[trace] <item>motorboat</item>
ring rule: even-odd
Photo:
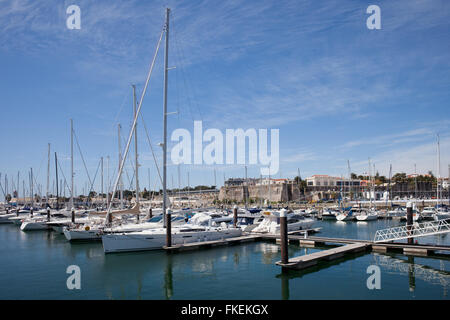
[[[324,208],[321,216],[322,216],[322,220],[336,220],[336,216],[341,213],[338,211],[340,210],[329,208],[325,209]]]
[[[256,227],[251,230],[252,233],[259,233],[280,234],[280,216],[279,212],[273,212],[273,214],[269,216],[265,216],[263,221],[259,223]],[[287,213],[287,224],[288,232],[295,231],[306,230],[311,229],[312,225],[314,224],[314,220],[295,213]]]

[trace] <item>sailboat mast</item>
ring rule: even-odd
[[[30,173],[30,185],[31,201],[31,207],[35,206],[34,205],[34,200],[33,183],[33,170],[31,167],[30,170],[31,168]]]
[[[135,171],[136,191],[136,205],[139,210],[140,201],[139,198],[139,180],[138,167],[139,167],[138,160],[138,150],[137,129],[137,122],[134,128],[135,144]],[[133,91],[133,103],[134,117],[135,119],[137,115],[136,100],[136,93],[135,89],[136,89],[135,85],[132,85]],[[139,212],[138,210],[137,217],[137,221],[139,221]]]
[[[165,46],[164,69],[164,75],[163,110],[163,203],[164,225],[167,226],[166,216],[167,202],[166,190],[167,182],[167,103],[168,81],[168,58],[169,36],[169,16],[170,10],[168,7],[166,10],[165,33]],[[167,234],[169,234],[169,230],[167,230]],[[169,242],[166,246],[170,246]],[[168,241],[170,240],[168,236]]]
[[[73,119],[70,119],[71,125],[71,196],[70,205],[72,210],[74,207],[74,172],[73,163],[74,159],[73,146]]]
[[[441,198],[440,191],[440,185],[439,187],[440,179],[440,147],[439,134],[437,134],[437,164],[438,168],[437,177],[437,203],[439,206],[440,202],[440,196]]]
[[[118,155],[119,159],[118,163],[119,163],[118,171],[119,177],[120,198],[120,206],[122,210],[123,208],[123,183],[121,174],[120,169],[121,164],[122,160],[121,147],[121,126],[122,125],[118,124],[118,149],[119,153]],[[114,199],[111,200],[114,201]]]
[[[104,172],[103,163],[103,157],[101,157],[101,197],[102,201],[101,199],[102,206],[104,205],[103,194],[103,190],[104,192],[103,188],[104,184],[103,177]]]
[[[48,205],[49,201],[49,185],[50,167],[50,143],[48,143],[48,160],[47,173],[46,190],[46,202]]]
[[[56,209],[59,209],[59,197],[58,182],[56,185]],[[57,154],[55,151],[55,161],[56,177],[56,181],[58,181],[58,165],[57,158]]]

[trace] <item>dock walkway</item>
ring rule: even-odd
[[[353,253],[357,252],[364,251],[371,245],[362,243],[352,243],[340,247],[317,252],[310,254],[297,257],[289,259],[288,263],[284,264],[280,261],[275,263],[283,268],[292,269],[302,269],[316,265],[320,261],[326,260],[327,261],[337,259],[343,256],[348,253]]]

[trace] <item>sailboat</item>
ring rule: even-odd
[[[437,135],[437,163],[438,167],[437,184],[437,198],[436,211],[434,215],[434,220],[437,221],[441,220],[450,219],[450,212],[449,212],[447,207],[442,204],[441,205],[442,192],[440,189],[440,179],[441,181],[440,172],[440,144],[439,135]]]
[[[167,182],[166,166],[167,158],[167,100],[168,78],[169,19],[170,9],[167,7],[165,24],[160,36],[147,78],[145,86],[140,99],[139,106],[133,124],[128,141],[130,142],[131,135],[136,125],[138,115],[140,111],[145,93],[152,71],[162,38],[165,34],[164,84],[163,121],[163,134],[164,140],[162,145],[163,149],[163,206],[164,228],[158,228],[148,229],[140,231],[127,233],[111,233],[102,235],[103,248],[105,253],[129,251],[136,251],[162,249],[164,245],[168,246],[195,242],[216,240],[239,236],[242,234],[241,228],[234,228],[224,223],[217,227],[191,224],[187,224],[172,227],[169,221],[170,213],[167,208],[167,192],[166,188]],[[118,180],[116,180],[114,191],[115,192]],[[124,161],[126,154],[121,164],[122,170]],[[129,143],[128,143],[126,153],[128,152]]]
[[[375,198],[375,180],[374,176],[371,173],[371,169],[370,158],[369,161],[369,179],[371,180],[372,184],[372,189],[373,190],[369,191],[370,195],[370,205],[368,210],[361,210],[361,212],[360,213],[356,215],[356,220],[359,221],[370,221],[377,220],[378,218],[378,214],[376,210],[376,208],[375,199],[374,200],[373,204],[375,205],[372,207],[372,194],[374,198]],[[374,172],[373,172],[375,175],[375,164],[374,167]]]

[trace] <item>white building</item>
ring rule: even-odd
[[[327,175],[314,175],[306,179],[308,188],[309,187],[340,187],[342,186],[346,188],[354,186],[354,187],[359,186],[361,181],[359,180],[351,180],[339,177],[334,177]]]

